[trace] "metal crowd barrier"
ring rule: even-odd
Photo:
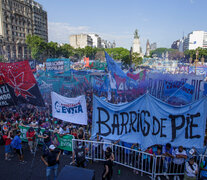
[[[167,177],[174,176],[184,176],[185,167],[185,163],[179,165],[174,163],[172,158],[168,158],[164,156],[160,155],[155,156],[151,154],[141,151],[125,147],[120,145],[108,143],[107,142],[93,141],[83,140],[73,139],[73,151],[76,146],[78,141],[83,143],[83,144],[86,148],[86,159],[92,160],[95,161],[105,161],[105,151],[107,147],[111,147],[112,150],[115,157],[114,163],[130,168],[141,173],[141,175],[148,175],[151,179],[155,179],[159,176],[163,176]],[[207,156],[199,155],[201,156],[195,156],[195,161],[198,165],[199,168],[201,163],[205,158],[207,161]],[[200,176],[198,173],[197,180]]]
[[[145,174],[150,176],[153,180],[154,171],[153,170],[154,164],[153,155],[140,151],[122,146],[105,142],[93,141],[83,140],[73,139],[72,141],[73,151],[76,147],[78,142],[82,142],[86,149],[86,159],[92,160],[95,161],[105,161],[105,151],[107,147],[111,147],[113,153],[115,157],[114,163],[130,168],[137,171],[141,172],[141,175]]]

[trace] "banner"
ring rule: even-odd
[[[74,98],[68,98],[60,95],[54,92],[51,93],[52,103],[52,113],[53,117],[69,122],[77,124],[87,125],[87,112],[85,96],[81,96]]]
[[[29,64],[28,61],[20,61],[22,62],[10,63],[0,63],[0,107],[3,106],[8,106],[17,105],[23,103],[27,103],[32,104],[38,106],[44,106],[44,102],[41,95],[36,81],[32,72]]]
[[[164,96],[169,96],[176,92],[176,90],[177,90],[182,87],[185,83],[186,82],[178,81],[169,81],[165,80],[164,83],[164,91],[163,89],[164,93]]]
[[[60,137],[59,134],[54,134],[51,139],[54,145],[56,145],[57,148],[69,151],[72,151],[72,139],[75,137],[72,135],[67,135]],[[26,134],[27,132],[30,127],[26,126],[19,126],[21,132],[21,136],[20,137],[22,141],[27,142],[28,142],[27,137],[26,139]],[[41,128],[39,135],[42,135],[45,130],[46,129]],[[41,138],[39,138],[39,144],[42,144],[43,139]],[[36,132],[38,128],[34,128]]]
[[[151,71],[148,75],[148,92],[152,95],[159,99],[160,99],[164,100],[166,97],[164,93],[164,82],[166,81],[171,82],[169,81],[173,82],[177,81],[187,83],[193,86],[194,86],[194,91],[192,100],[198,100],[202,98],[204,89],[204,76],[199,75],[187,74],[171,74],[155,73],[151,73]]]
[[[70,70],[70,59],[47,59],[46,62],[46,70],[49,71],[66,71]]]
[[[187,148],[192,148],[192,146],[198,148],[203,147],[206,123],[206,97],[189,105],[183,106],[182,107],[172,106],[165,103],[148,94],[142,96],[134,101],[123,105],[111,104],[102,100],[94,95],[93,106],[93,113],[92,132],[92,136],[95,136],[97,132],[98,134],[105,139],[116,140],[120,139],[122,141],[130,143],[137,143],[141,144],[143,149],[144,149],[153,145],[158,144],[165,145],[163,144],[170,143],[176,147],[181,145]]]
[[[193,95],[194,91],[194,86],[190,85],[186,83],[187,84],[185,84],[176,92],[174,96],[186,102],[186,103],[190,103],[192,100]]]

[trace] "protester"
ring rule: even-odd
[[[170,143],[167,143],[167,144],[163,146],[162,151],[163,155],[165,156],[164,163],[164,172],[167,173],[169,169],[170,163],[171,165],[172,159],[175,157],[171,154],[173,153],[173,149]],[[165,175],[166,179],[169,179],[169,176]]]
[[[68,134],[69,134],[69,129],[67,129],[67,125],[64,125],[62,129],[60,126],[59,133],[60,137],[64,136]]]
[[[46,170],[46,174],[47,180],[49,180],[52,173],[53,171],[54,173],[54,180],[56,180],[58,172],[59,159],[60,157],[61,151],[55,151],[55,147],[53,144],[49,146],[49,150],[46,154],[45,152],[41,157],[42,160],[47,167]]]
[[[23,164],[27,162],[25,161],[24,160],[24,159],[22,147],[22,140],[20,139],[21,131],[18,131],[16,136],[14,138],[12,142],[11,141],[11,145],[16,151],[16,152],[18,155],[20,163]]]
[[[104,170],[102,174],[102,180],[110,180],[112,179],[113,167],[113,163],[111,158],[111,154],[110,152],[106,152],[105,155],[106,162],[105,160],[104,165]]]
[[[7,130],[5,133],[5,135],[3,135],[3,139],[5,143],[5,160],[12,160],[10,159],[11,149],[11,144],[12,140],[11,135],[11,131],[8,132]]]
[[[72,162],[77,164],[75,165],[78,167],[80,167],[84,168],[85,166],[85,161],[86,161],[85,157],[86,153],[85,146],[84,147],[83,142],[77,142],[77,145],[73,152],[72,161]]]
[[[29,149],[30,147],[30,152],[33,154],[35,152],[36,142],[36,133],[34,129],[32,128],[34,127],[30,127],[27,132],[26,135],[28,141]]]
[[[196,180],[196,177],[198,173],[198,166],[196,162],[195,163],[194,158],[193,155],[187,163],[186,161],[185,168],[185,173],[184,180]]]
[[[156,173],[161,173],[163,169],[163,158],[161,157],[162,153],[162,148],[163,147],[159,146],[157,147],[157,151],[152,154],[155,156],[157,156],[156,163]],[[160,180],[161,180],[160,176],[157,176],[157,179]]]
[[[201,179],[203,180],[207,180],[207,163],[205,158],[204,161],[201,162],[200,167],[201,173],[200,171]]]
[[[180,173],[184,172],[184,165],[186,158],[187,160],[187,155],[185,149],[184,151],[183,146],[178,146],[180,147],[176,149],[173,153],[174,157],[173,161],[173,165],[170,167],[174,168],[172,170],[173,173]],[[181,178],[178,176],[174,176],[174,180],[178,179],[176,180],[178,180]]]
[[[43,151],[45,154],[47,150],[48,152],[48,149],[51,144],[51,134],[48,128],[46,128],[42,135],[38,135],[39,138],[43,138],[44,142],[43,140]]]

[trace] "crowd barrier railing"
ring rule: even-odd
[[[86,159],[87,159],[95,161],[105,161],[105,152],[107,147],[111,147],[113,153],[115,158],[114,163],[130,168],[141,173],[141,175],[145,174],[150,176],[153,180],[154,173],[153,169],[154,165],[154,159],[152,154],[147,153],[133,149],[129,148],[119,145],[106,142],[95,141],[81,140],[77,139],[73,139],[72,142],[73,151],[76,147],[78,142],[82,142],[86,149]]]
[[[142,175],[148,175],[151,179],[155,179],[159,176],[169,176],[167,177],[174,176],[184,176],[185,168],[185,160],[184,162],[180,164],[176,164],[173,160],[172,158],[167,157],[160,155],[155,155],[134,149],[133,149],[116,144],[109,143],[107,142],[93,141],[73,139],[72,142],[73,151],[76,147],[78,142],[82,142],[86,149],[86,159],[87,159],[95,161],[105,161],[105,152],[107,147],[111,147],[113,153],[115,158],[114,163],[124,166],[139,172]],[[204,159],[207,160],[207,156],[201,155],[199,155],[194,157],[195,159],[196,164],[197,162],[199,169],[201,164],[201,163]],[[200,177],[200,172],[197,176],[197,179],[201,178]]]

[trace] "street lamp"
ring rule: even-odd
[[[205,60],[203,56],[202,56],[201,61],[203,66]]]
[[[196,53],[195,66],[195,73],[196,75],[197,68],[197,64],[199,60],[198,59],[199,51],[197,49]]]

